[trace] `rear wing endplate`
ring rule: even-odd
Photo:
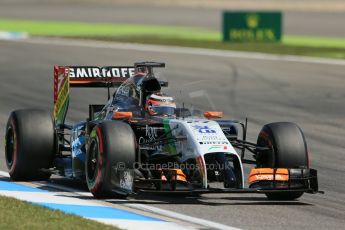
[[[69,87],[116,87],[120,86],[123,82],[135,74],[135,67],[131,66],[117,66],[119,67],[111,66],[102,67],[92,66],[54,66],[54,110],[53,114],[55,123],[57,125],[63,124],[65,120],[67,113],[69,102]]]

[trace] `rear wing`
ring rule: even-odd
[[[67,113],[69,102],[69,87],[116,87],[120,86],[123,82],[135,74],[135,67],[131,66],[121,66],[117,67],[113,66],[102,67],[92,66],[54,66],[54,110],[53,115],[56,126],[64,123]]]

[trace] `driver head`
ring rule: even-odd
[[[175,116],[176,105],[173,98],[162,94],[163,93],[155,93],[150,95],[149,95],[146,101],[145,106],[145,110],[152,116]]]

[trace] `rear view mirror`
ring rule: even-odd
[[[204,117],[206,117],[208,119],[213,119],[222,118],[223,116],[223,112],[215,111],[208,111],[204,112]]]
[[[113,117],[111,118],[116,119],[129,119],[133,117],[133,116],[132,112],[123,112],[115,111],[117,112],[113,112]]]

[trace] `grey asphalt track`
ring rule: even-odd
[[[4,141],[4,135],[7,118],[11,111],[18,108],[41,107],[51,109],[53,101],[53,65],[125,65],[142,60],[155,60],[167,62],[167,67],[164,75],[170,82],[169,92],[181,102],[181,97],[187,106],[193,105],[202,109],[214,108],[225,112],[226,118],[243,119],[249,116],[249,139],[255,141],[260,128],[266,123],[277,121],[294,121],[304,130],[309,147],[312,167],[318,169],[320,187],[327,194],[305,195],[298,201],[288,202],[269,202],[261,195],[204,195],[198,198],[161,197],[143,196],[131,198],[129,202],[149,205],[245,229],[343,229],[345,222],[345,187],[344,183],[345,167],[345,146],[344,142],[345,130],[345,100],[344,79],[345,66],[277,61],[272,61],[200,56],[188,54],[163,53],[56,45],[31,44],[6,41],[0,41],[1,52],[0,59],[0,139]],[[92,103],[103,103],[106,98],[106,91],[73,89],[69,120],[73,122],[87,117],[87,104]],[[0,141],[0,170],[6,170],[3,153],[4,145]]]
[[[165,61],[167,65],[165,76],[169,79],[170,87],[168,91],[186,104],[203,109],[213,108],[224,111],[227,118],[242,119],[249,116],[249,139],[255,141],[260,128],[266,123],[277,121],[294,121],[304,130],[309,147],[312,167],[318,169],[320,188],[327,193],[323,195],[305,195],[297,202],[268,202],[263,195],[205,195],[199,198],[183,198],[152,197],[142,196],[130,199],[129,202],[146,204],[237,227],[249,229],[343,229],[345,224],[345,143],[345,66],[288,62],[200,56],[183,54],[160,53],[109,49],[66,46],[57,46],[0,41],[0,139],[4,140],[5,127],[8,116],[12,110],[20,108],[41,107],[51,109],[53,102],[53,65],[127,65],[139,60],[152,60]],[[219,10],[153,7],[137,8],[126,6],[115,7],[65,3],[52,5],[43,3],[34,5],[27,1],[23,1],[19,4],[12,4],[16,1],[0,1],[0,18],[32,19],[157,24],[196,26],[219,30]],[[285,32],[289,34],[345,37],[343,26],[345,13],[285,12]],[[87,90],[73,89],[68,120],[77,121],[86,117],[88,103],[103,103],[107,94],[102,90]],[[0,170],[6,170],[3,151],[4,147],[1,140],[0,145]],[[191,98],[194,94],[200,96]]]
[[[113,4],[85,4],[64,1],[52,1],[22,0],[18,1],[12,0],[3,2],[0,0],[0,18],[10,18],[40,20],[52,20],[92,22],[123,23],[148,24],[188,26],[207,28],[216,31],[220,31],[221,27],[221,10],[213,9],[198,9],[177,7],[147,6],[140,4],[140,7],[131,5]],[[284,11],[283,28],[285,34],[294,35],[301,35],[339,37],[345,37],[345,31],[343,23],[345,20],[345,12],[308,12],[307,8],[306,11]]]

